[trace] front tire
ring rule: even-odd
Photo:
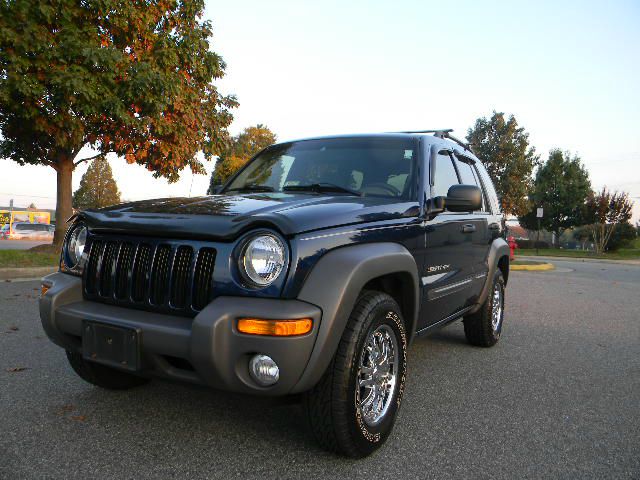
[[[497,268],[494,275],[491,289],[487,298],[478,311],[465,317],[463,321],[465,334],[467,340],[471,345],[483,347],[491,347],[497,343],[502,332],[504,316],[504,297],[505,283],[501,270]]]
[[[310,391],[305,394],[305,404],[311,429],[318,442],[326,449],[349,457],[360,458],[371,454],[385,442],[392,430],[401,402],[405,385],[407,340],[405,328],[400,309],[394,299],[385,293],[366,291],[361,294],[351,315],[334,358],[319,383]]]
[[[133,388],[149,382],[149,379],[141,377],[92,362],[85,360],[81,354],[67,350],[66,353],[69,363],[73,369],[81,378],[87,382],[105,389],[118,390],[124,390]]]

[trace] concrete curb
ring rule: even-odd
[[[517,259],[527,260],[550,261],[563,261],[572,262],[595,263],[608,263],[630,265],[640,266],[640,259],[602,259],[598,258],[576,257],[550,256],[544,256],[516,255]]]
[[[53,267],[33,267],[25,268],[21,267],[15,268],[0,268],[0,281],[10,280],[37,279],[58,271],[58,267]]]
[[[517,265],[510,264],[510,270],[515,271],[547,271],[555,269],[554,265],[550,263],[540,263],[542,264],[530,265],[521,265],[515,264]]]

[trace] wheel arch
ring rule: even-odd
[[[509,275],[509,266],[510,250],[506,241],[501,236],[492,241],[487,257],[487,274],[484,285],[477,299],[476,306],[470,313],[475,313],[485,301],[492,287],[493,279],[496,269],[500,269],[503,275],[506,287]]]
[[[413,337],[417,323],[419,292],[418,270],[414,258],[404,246],[395,243],[386,242],[348,246],[329,251],[317,263],[307,278],[299,294],[297,299],[319,306],[322,311],[322,318],[315,345],[304,373],[292,392],[302,392],[314,386],[327,368],[336,351],[350,315],[361,292],[366,288],[377,287],[388,288],[386,292],[398,301],[404,318],[409,342]]]
[[[373,290],[385,293],[391,296],[399,305],[404,321],[407,334],[411,340],[416,329],[415,321],[417,317],[417,303],[418,295],[411,274],[406,272],[396,272],[387,274],[371,279],[363,286],[362,290]]]

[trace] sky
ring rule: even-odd
[[[628,191],[635,201],[634,222],[640,218],[640,1],[581,1],[474,1],[439,2],[423,1],[237,1],[207,1],[205,17],[213,23],[212,49],[222,55],[227,65],[226,77],[216,83],[221,92],[236,95],[240,103],[231,130],[234,134],[251,125],[263,122],[283,140],[319,135],[443,128],[451,128],[462,138],[478,116],[490,116],[493,110],[515,115],[518,122],[530,135],[530,141],[544,160],[553,147],[579,154],[590,175],[593,187]],[[126,164],[122,158],[109,158],[123,199],[134,200],[165,196],[201,195],[206,192],[209,178],[185,172],[176,184],[154,179],[144,168]],[[18,206],[34,202],[45,209],[55,207],[55,172],[50,167],[21,167],[9,160],[0,160],[0,205],[13,198]],[[87,166],[82,164],[74,174],[74,190]]]

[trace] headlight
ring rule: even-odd
[[[78,267],[80,263],[86,242],[87,234],[87,229],[85,225],[80,224],[71,228],[73,228],[68,237],[64,249],[65,256],[64,257],[66,266],[70,269],[74,269]]]
[[[259,287],[264,287],[269,285],[276,280],[284,268],[286,262],[285,247],[282,241],[274,235],[270,234],[261,234],[248,241],[244,247],[240,260],[240,268],[247,280]]]

